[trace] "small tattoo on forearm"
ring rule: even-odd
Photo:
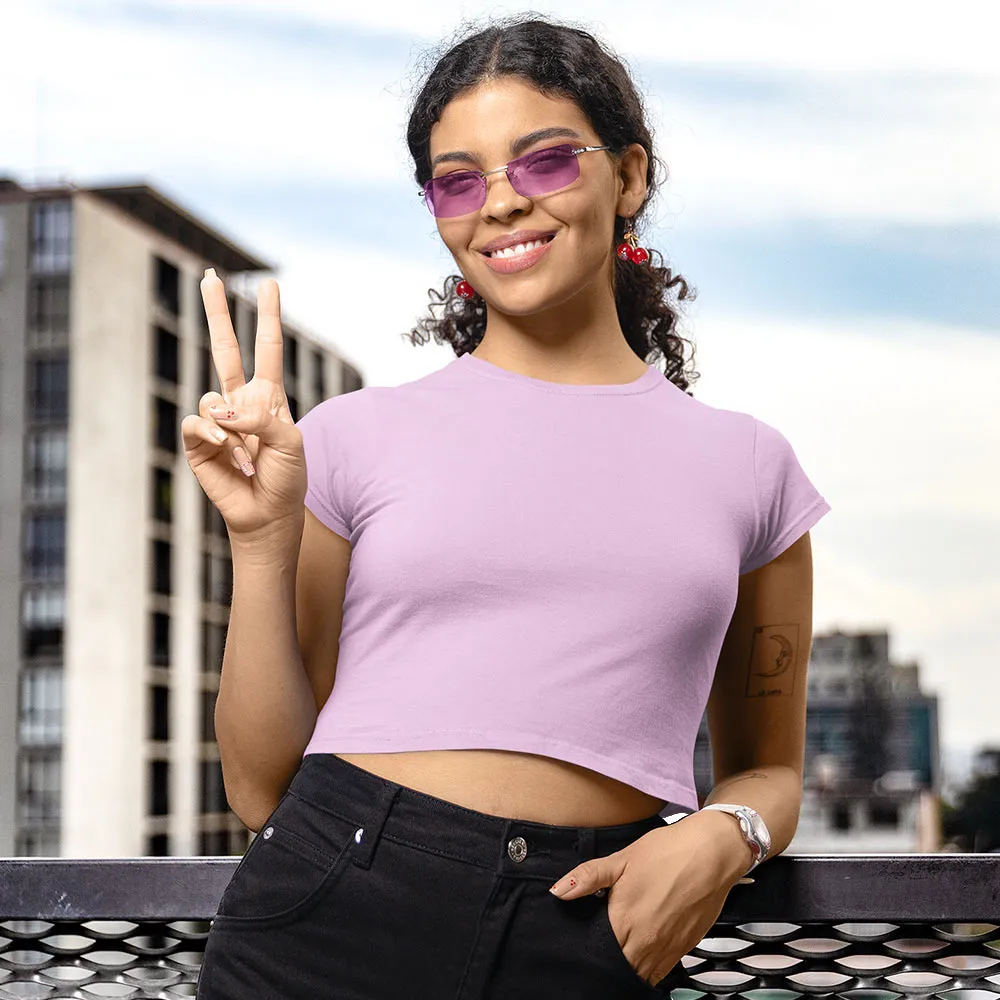
[[[754,628],[745,696],[752,697],[775,695],[792,695],[794,688],[795,665],[797,658],[799,625],[775,625],[771,626],[758,626]]]

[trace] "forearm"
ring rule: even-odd
[[[768,857],[773,857],[786,849],[794,836],[798,821],[802,797],[802,784],[799,772],[785,765],[771,765],[758,767],[739,772],[715,784],[705,801],[705,805],[715,802],[747,805],[757,811],[767,826],[772,839],[772,845]],[[726,849],[732,856],[737,879],[752,863],[752,854],[743,837],[735,817],[714,810],[703,813],[705,820],[714,817],[721,841],[729,841]]]
[[[298,645],[295,609],[295,588],[298,548],[268,552],[233,544],[233,594],[215,718],[227,798],[232,808],[251,829],[271,812],[295,775],[319,714]]]

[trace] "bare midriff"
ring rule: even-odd
[[[494,749],[464,749],[371,753],[340,753],[336,756],[388,780],[482,813],[554,825],[577,826],[607,826],[638,821],[659,812],[666,802],[622,782],[576,764],[534,754]]]

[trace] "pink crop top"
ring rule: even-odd
[[[693,772],[694,743],[737,596],[738,576],[770,562],[831,509],[806,476],[785,436],[749,414],[710,406],[689,396],[652,365],[634,382],[615,385],[569,385],[528,377],[465,353],[430,375],[393,387],[368,387],[324,400],[299,419],[309,476],[305,507],[352,546],[335,683],[303,754],[490,748],[544,755],[581,765],[660,798],[698,809]]]

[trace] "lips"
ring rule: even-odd
[[[541,239],[549,239],[555,236],[555,231],[523,230],[518,230],[507,235],[490,241],[479,248],[479,252],[488,257],[492,252],[515,246],[519,244],[531,242]]]
[[[487,254],[483,254],[486,265],[494,272],[502,274],[511,274],[525,270],[535,265],[548,253],[556,239],[558,235],[554,236],[541,246],[534,249],[514,254],[510,256],[496,257],[491,257]]]

